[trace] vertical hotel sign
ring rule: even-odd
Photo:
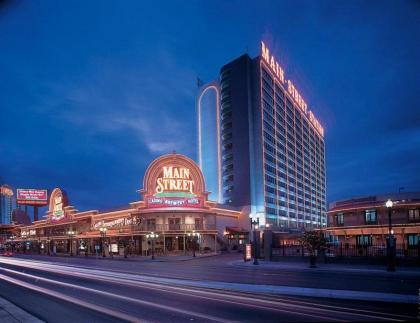
[[[268,65],[276,77],[282,84],[287,85],[287,90],[290,95],[294,100],[299,109],[306,115],[315,129],[324,137],[324,130],[320,123],[315,116],[312,111],[309,111],[307,104],[299,92],[296,88],[291,80],[286,81],[285,76],[284,70],[275,58],[270,52],[268,48],[262,40],[261,43],[261,55],[266,64]]]

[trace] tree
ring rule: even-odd
[[[306,231],[303,235],[299,240],[302,245],[308,250],[310,257],[310,267],[315,268],[316,266],[316,262],[317,252],[321,251],[322,250],[326,247],[327,241],[324,237],[321,232],[317,231]]]

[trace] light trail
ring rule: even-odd
[[[179,313],[179,314],[192,316],[212,321],[228,323],[232,321],[218,317],[176,308],[171,306],[168,306],[121,295],[77,285],[53,280],[39,276],[29,274],[4,268],[0,268],[1,270],[25,277],[34,279],[37,281],[44,281],[53,284],[80,290],[97,294],[142,305],[153,307],[162,310]],[[82,301],[76,299],[43,287],[38,287],[34,285],[0,274],[0,279],[6,280],[13,283],[33,290],[40,291],[53,296],[58,297],[63,300],[69,301],[74,303],[77,301],[77,305],[83,305]],[[116,316],[120,313],[110,310],[109,314],[118,318],[128,319],[130,321],[134,318],[133,316],[125,318]],[[91,309],[95,309],[96,305],[89,304]],[[143,320],[136,319],[135,322],[142,322]],[[97,308],[102,312],[102,306]]]
[[[287,299],[280,303],[278,299],[275,301],[264,299],[257,299],[254,294],[252,297],[247,296],[235,295],[220,291],[216,292],[187,288],[176,286],[169,286],[166,278],[163,282],[155,281],[160,279],[153,278],[154,282],[150,282],[150,277],[139,277],[138,275],[112,272],[113,273],[91,269],[77,268],[80,272],[74,272],[75,267],[32,261],[8,259],[2,259],[0,262],[8,263],[12,265],[62,274],[79,278],[81,277],[93,280],[97,280],[130,286],[131,287],[135,286],[152,289],[158,291],[164,291],[185,296],[187,291],[188,296],[198,297],[209,300],[263,309],[312,317],[325,320],[326,319],[332,319],[324,314],[340,314],[342,315],[344,311],[354,316],[358,316],[362,318],[389,320],[399,320],[383,316],[383,313],[358,309],[306,302]],[[402,320],[410,319],[412,317],[397,315],[392,315]],[[36,279],[45,280],[46,278],[25,274]],[[286,307],[294,310],[292,311],[278,308],[278,306]],[[5,270],[17,274],[23,274],[19,272],[7,269]],[[309,311],[312,313],[296,312],[296,310],[305,311]],[[71,285],[74,288],[81,288],[81,286]],[[320,314],[315,316],[314,310]],[[53,283],[58,283],[55,281],[49,281]],[[333,318],[336,322],[337,317]],[[218,317],[213,319],[219,320]],[[127,299],[132,301],[132,298]]]
[[[114,317],[118,319],[127,321],[132,322],[146,322],[143,320],[139,320],[138,318],[119,312],[101,306],[86,302],[70,296],[48,289],[28,283],[23,281],[0,274],[0,279],[21,287],[51,296],[61,300],[75,304],[88,309],[92,310]]]

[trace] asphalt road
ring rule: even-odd
[[[150,275],[162,277],[217,281],[253,284],[276,285],[315,288],[335,289],[378,292],[418,295],[420,286],[420,272],[412,275],[400,272],[390,273],[384,271],[371,273],[366,271],[352,272],[313,270],[302,264],[302,269],[290,268],[274,269],[270,268],[244,267],[231,265],[236,261],[241,259],[241,255],[236,253],[213,257],[201,258],[195,260],[172,262],[168,263],[145,261],[131,261],[103,258],[54,257],[31,255],[33,256],[18,256],[27,259],[36,259],[93,268],[105,268],[116,271]]]
[[[329,299],[273,296],[245,293],[234,293],[227,291],[169,285],[156,281],[148,281],[148,275],[129,274],[116,270],[108,271],[110,261],[101,261],[102,266],[75,266],[78,260],[68,260],[74,264],[48,263],[22,259],[0,259],[0,295],[41,319],[48,322],[82,322],[147,321],[171,322],[186,321],[246,321],[250,322],[309,321],[358,321],[403,320],[413,319],[417,314],[417,305],[360,302]],[[220,259],[210,258],[191,262],[167,263],[135,263],[143,269],[166,272],[171,268],[177,275],[188,276],[192,274],[197,279],[208,272],[214,273],[217,268],[224,268],[227,272],[229,267],[220,266]],[[233,274],[238,271],[241,277],[248,273],[248,281],[253,273],[233,267]],[[120,266],[127,266],[127,262],[114,262]],[[219,272],[219,278],[226,273]]]

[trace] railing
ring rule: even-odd
[[[134,230],[139,231],[154,231],[159,232],[176,231],[189,232],[194,230],[198,231],[207,230],[216,230],[216,228],[215,224],[153,224],[148,224],[144,223],[133,227]]]
[[[387,256],[387,249],[386,244],[359,245],[344,243],[339,243],[337,244],[332,244],[327,246],[324,251],[325,256],[329,258],[339,258],[362,257],[371,257],[375,258]],[[272,255],[277,257],[288,256],[308,256],[309,254],[305,247],[299,244],[281,244],[272,248]],[[396,244],[396,258],[420,258],[420,245],[410,246],[406,244]]]

